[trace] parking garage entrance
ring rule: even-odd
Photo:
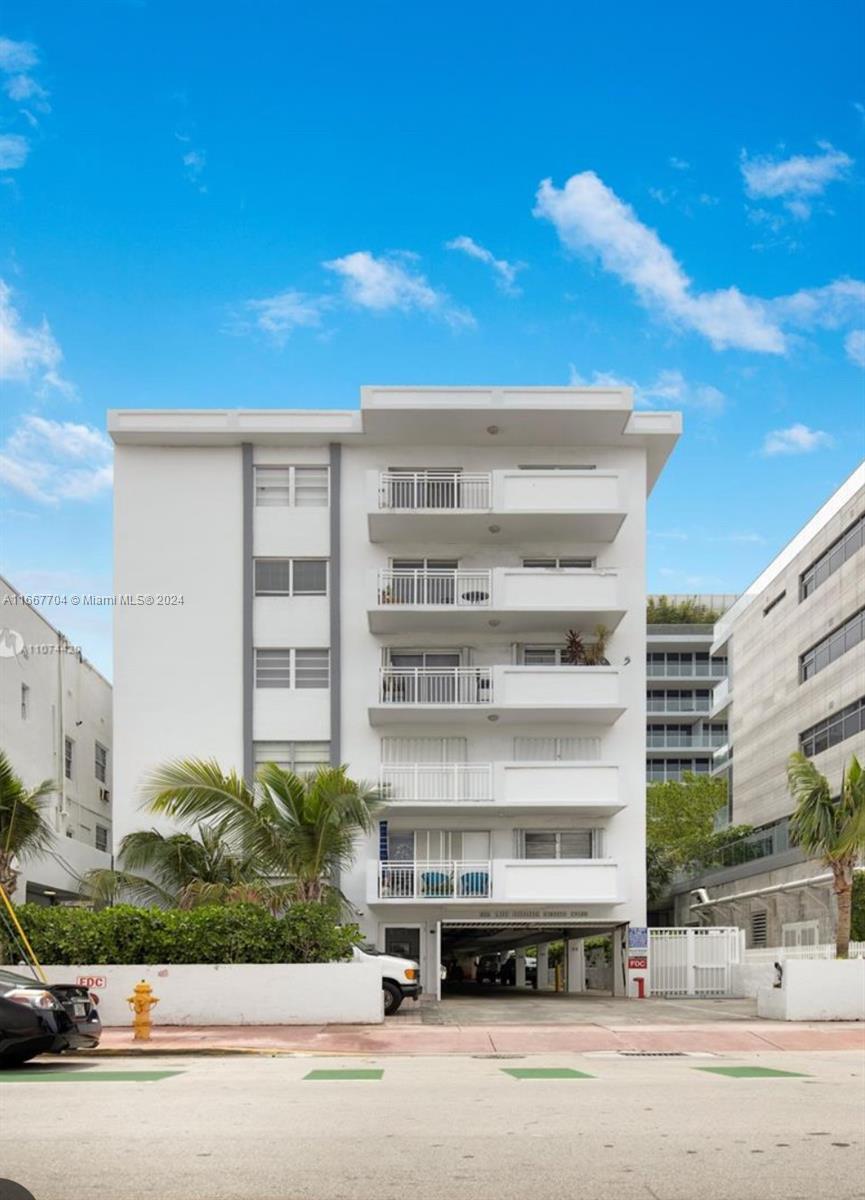
[[[626,992],[625,951],[627,926],[610,922],[565,923],[555,919],[492,919],[440,920],[436,929],[436,959],[441,965],[437,990],[438,999],[456,996],[463,998],[517,997],[532,994],[539,997],[559,993],[624,996]],[[434,991],[431,979],[427,991]]]

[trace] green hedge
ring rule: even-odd
[[[856,871],[854,875],[852,898],[851,931],[851,940],[858,941],[865,941],[865,871]]]
[[[318,904],[296,903],[282,917],[275,917],[260,907],[248,904],[205,906],[189,910],[163,910],[121,905],[95,911],[83,908],[45,907],[29,903],[18,907],[17,914],[39,961],[55,965],[237,963],[317,963],[346,960],[361,936],[356,925],[336,925],[332,912]],[[17,962],[20,956],[4,926],[0,924],[0,944],[5,962]]]

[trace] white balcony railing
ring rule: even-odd
[[[474,608],[491,606],[492,574],[490,570],[405,570],[383,569],[378,572],[378,601],[379,605],[449,606]]]
[[[492,698],[492,673],[490,667],[447,667],[443,668],[382,668],[380,676],[380,700],[381,704],[412,705],[459,705],[488,704]]]
[[[648,698],[647,703],[647,712],[662,714],[690,714],[709,713],[711,708],[710,700],[706,698],[686,698],[666,697],[662,698]]]
[[[427,511],[445,510],[458,511],[481,511],[491,509],[492,475],[488,473],[418,471],[414,472],[383,472],[379,478],[378,508],[384,511],[402,510]]]
[[[392,763],[382,765],[380,775],[383,798],[388,802],[427,802],[431,803],[461,801],[491,801],[493,797],[493,768],[491,763]]]
[[[400,862],[383,861],[378,864],[378,897],[382,899],[429,899],[434,900],[487,898],[491,897],[491,865],[489,861],[448,861]]]
[[[690,735],[670,732],[672,733],[648,733],[647,738],[647,748],[652,749],[674,749],[678,750],[693,749],[713,749],[723,745],[727,739],[727,735],[722,733],[712,734],[698,734]]]

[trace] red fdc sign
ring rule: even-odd
[[[628,958],[628,969],[633,970],[643,970],[647,969],[647,956],[633,956]]]
[[[76,985],[83,986],[89,988],[104,988],[108,985],[106,977],[98,975],[91,975],[89,976],[81,976],[76,979]]]

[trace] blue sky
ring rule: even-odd
[[[615,379],[635,384],[643,406],[683,408],[686,432],[650,503],[650,589],[717,592],[741,590],[862,458],[865,381],[865,10],[860,3],[687,4],[592,6],[561,3],[230,5],[93,1],[74,5],[10,1],[0,28],[0,385],[3,389],[2,488],[4,571],[22,589],[111,591],[110,453],[102,432],[108,406],[353,407],[362,383],[541,384]],[[110,671],[109,615],[66,608],[45,610],[100,667]]]

